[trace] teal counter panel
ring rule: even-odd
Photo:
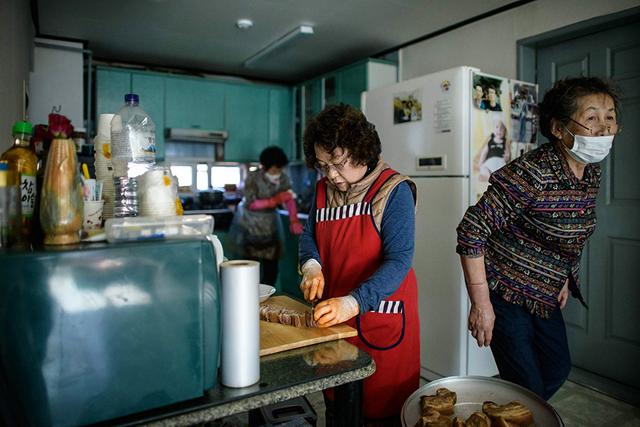
[[[207,241],[191,240],[90,246],[56,251],[0,255],[0,273],[5,279],[0,287],[0,347],[2,368],[16,421],[36,425],[76,425],[92,423],[201,396],[215,384],[219,349],[219,290],[214,254]]]

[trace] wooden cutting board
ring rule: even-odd
[[[327,328],[307,328],[284,325],[260,320],[260,356],[266,355],[328,341],[357,336],[357,330],[347,325],[339,325]],[[304,304],[284,295],[274,296],[266,300],[265,304],[280,306],[302,312],[311,310],[310,306]]]

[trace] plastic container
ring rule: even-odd
[[[21,240],[26,243],[31,243],[35,219],[34,214],[37,199],[37,185],[36,180],[38,159],[35,152],[30,144],[33,128],[31,122],[19,121],[14,124],[12,131],[13,141],[13,145],[4,153],[0,159],[8,161],[10,169],[17,173],[20,181],[21,201]]]
[[[177,211],[176,201],[178,198],[178,181],[176,177],[172,175],[169,167],[156,165],[144,174],[138,177],[139,193],[139,197],[138,216],[156,216],[160,217],[167,216],[174,216],[179,213]]]
[[[9,165],[7,161],[0,161],[0,250],[7,249],[16,246],[20,241],[21,208],[20,197],[20,191],[18,175],[15,171],[9,169]]]
[[[98,128],[96,137],[94,139],[94,162],[96,179],[103,182],[102,196],[105,201],[103,211],[104,218],[109,218],[113,217],[115,196],[115,190],[113,178],[113,168],[111,152],[111,135],[110,131],[111,123],[114,114],[100,114],[98,121]]]
[[[213,233],[214,223],[213,217],[208,215],[191,215],[187,216],[159,217],[139,217],[117,218],[106,219],[105,227],[106,237],[109,242],[116,242],[135,241],[155,239],[177,239],[184,238],[205,237]]]
[[[114,177],[125,177],[134,178],[146,172],[155,162],[155,125],[151,118],[139,105],[139,97],[135,94],[125,94],[125,104],[112,118],[110,127],[111,135],[111,151]]]

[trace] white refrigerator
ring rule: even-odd
[[[488,186],[487,180],[490,173],[519,155],[536,146],[537,85],[482,73],[477,69],[465,66],[442,71],[362,93],[363,112],[374,125],[382,141],[382,158],[400,173],[410,176],[417,186],[418,200],[416,219],[415,251],[413,265],[418,279],[421,338],[421,375],[429,380],[445,376],[472,375],[494,376],[498,372],[489,348],[479,348],[467,329],[469,304],[459,257],[456,253],[456,228],[468,206],[474,204]]]

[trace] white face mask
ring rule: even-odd
[[[280,180],[280,174],[272,174],[265,172],[265,176],[269,182],[270,182],[273,184],[278,184]]]
[[[573,146],[571,149],[567,148],[566,149],[569,155],[575,160],[585,164],[601,162],[608,154],[612,146],[614,135],[598,136],[591,136],[575,135],[567,130],[574,138]]]

